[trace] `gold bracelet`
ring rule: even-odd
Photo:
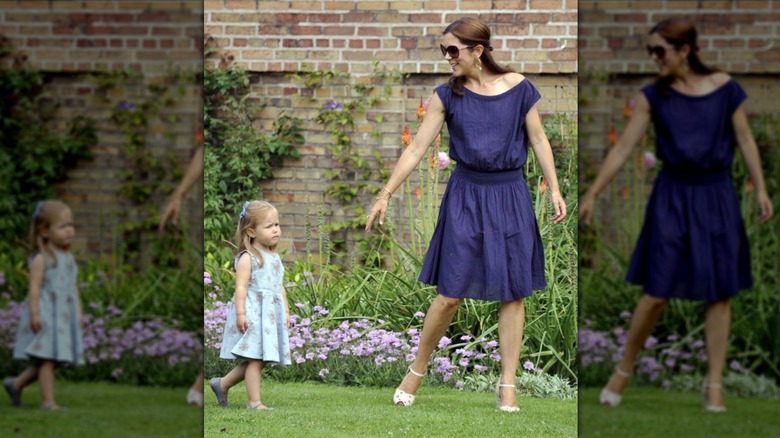
[[[386,186],[381,188],[377,197],[375,198],[378,200],[382,199],[387,200],[389,200],[392,195],[392,193]],[[386,198],[381,195],[383,191],[386,192],[387,192],[388,196]]]

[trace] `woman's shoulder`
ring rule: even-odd
[[[719,88],[731,81],[732,77],[727,73],[718,71],[710,74],[707,78],[711,83],[714,88]]]
[[[505,83],[509,88],[513,87],[526,80],[525,76],[517,72],[511,72],[503,74],[499,79]]]

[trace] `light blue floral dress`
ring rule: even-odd
[[[78,300],[76,290],[78,267],[71,253],[53,251],[57,261],[56,267],[53,259],[44,253],[45,265],[39,300],[39,312],[42,328],[38,333],[34,333],[30,327],[29,298],[24,301],[13,353],[15,359],[44,359],[70,363],[78,365],[84,364],[83,343]],[[32,262],[31,257],[27,264]]]
[[[250,255],[252,268],[247,290],[245,306],[246,317],[249,325],[248,330],[242,334],[236,324],[235,295],[230,303],[220,353],[220,359],[258,359],[267,362],[286,365],[291,363],[288,328],[283,290],[284,267],[278,254],[262,252],[265,263],[261,268],[258,258],[247,251],[243,251],[235,258],[235,267],[243,252]]]

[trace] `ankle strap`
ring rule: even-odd
[[[722,384],[718,383],[713,383],[705,382],[705,387],[715,389],[720,389],[722,388]]]
[[[622,377],[626,378],[630,378],[631,377],[631,373],[630,372],[626,372],[620,369],[619,366],[616,366],[615,369],[615,373]]]
[[[514,384],[499,384],[499,387],[509,387],[514,388],[517,386]]]
[[[423,373],[419,373],[415,371],[409,366],[408,370],[409,372],[417,377],[422,378],[427,374],[427,370]]]

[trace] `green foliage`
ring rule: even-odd
[[[384,161],[378,152],[369,157],[361,156],[352,141],[356,126],[355,117],[363,117],[368,109],[374,108],[392,94],[391,84],[400,83],[405,76],[399,72],[381,68],[376,61],[372,72],[368,77],[360,78],[352,87],[352,94],[341,102],[332,101],[321,106],[314,120],[330,133],[332,142],[327,148],[334,163],[333,169],[323,171],[324,175],[331,180],[324,192],[335,205],[326,214],[333,218],[324,231],[329,234],[331,256],[342,265],[348,261],[346,255],[349,248],[353,251],[353,261],[364,264],[369,258],[369,254],[382,242],[374,236],[367,236],[361,231],[365,226],[365,211],[363,206],[369,195],[375,195],[382,186],[369,180],[382,180],[388,176],[383,172]],[[350,78],[349,74],[334,70],[316,71],[305,65],[302,71],[288,76],[304,85],[301,94],[314,95],[314,90],[327,85],[328,80],[339,78]],[[375,123],[382,123],[381,115],[374,118]],[[373,130],[372,137],[378,137],[380,132]]]
[[[299,154],[295,147],[304,143],[300,127],[301,120],[284,114],[279,115],[273,125],[273,132],[269,135],[264,134],[253,125],[253,115],[264,107],[249,91],[249,75],[237,66],[223,65],[219,68],[204,71],[204,232],[205,250],[212,253],[223,240],[231,240],[237,220],[237,215],[241,205],[247,200],[263,198],[258,187],[259,181],[273,177],[272,169],[281,165],[284,157],[298,158]]]
[[[93,120],[77,114],[67,121],[64,133],[60,134],[53,124],[53,118],[60,103],[44,95],[44,75],[23,63],[15,63],[10,67],[0,69],[0,127],[0,185],[0,253],[7,250],[26,240],[31,214],[37,201],[53,197],[53,185],[66,179],[66,172],[76,166],[79,160],[92,158],[91,148],[97,143]],[[5,38],[0,35],[0,63],[5,66],[9,64],[7,58],[14,54]]]

